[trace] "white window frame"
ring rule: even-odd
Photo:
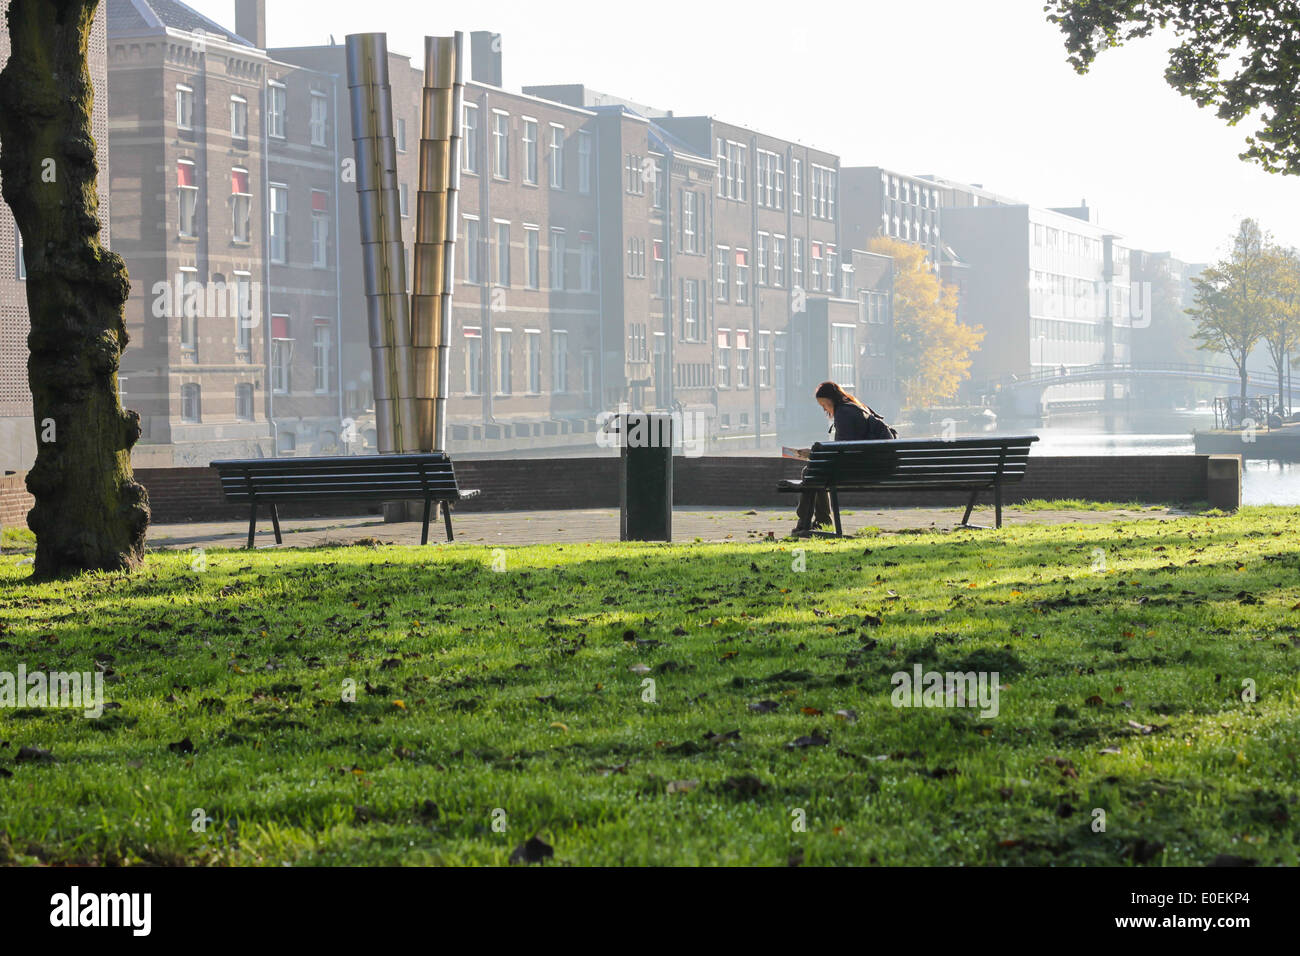
[[[552,362],[552,373],[551,390],[552,394],[566,394],[568,390],[568,331],[563,329],[551,329]]]
[[[247,142],[248,137],[248,101],[244,96],[233,93],[230,97],[230,132],[232,140]]]
[[[563,158],[566,130],[562,124],[550,123],[548,138],[548,163],[549,183],[551,189],[564,190],[564,167]]]
[[[269,184],[268,203],[269,214],[268,223],[268,255],[273,264],[283,265],[288,263],[288,238],[289,190],[287,184],[277,183]],[[283,197],[283,206],[277,209],[277,197]],[[277,239],[280,245],[277,250]]]
[[[524,116],[522,122],[523,163],[521,171],[523,182],[530,185],[538,185],[539,180],[538,149],[538,122],[535,118]]]
[[[540,226],[531,224],[524,224],[525,246],[526,288],[533,290],[540,289]]]
[[[527,395],[540,395],[542,387],[542,364],[541,330],[532,328],[524,328],[525,342],[526,370],[528,378],[527,387]]]
[[[315,195],[322,194],[328,196],[327,191],[312,189],[312,268],[323,269],[329,268],[329,235],[330,215],[328,211],[323,212],[315,209]]]
[[[333,351],[334,347],[331,323],[328,319],[317,318],[313,322],[313,365],[315,394],[331,394],[331,372],[333,364]],[[322,331],[325,335],[322,341]]]
[[[326,139],[329,117],[329,104],[325,93],[318,91],[311,91],[310,98],[310,141],[313,146],[323,147],[327,145]]]
[[[578,130],[578,193],[585,195],[591,193],[592,145],[592,136],[588,130]]]
[[[510,135],[510,114],[505,111],[493,108],[492,113],[493,121],[492,136],[492,171],[494,179],[503,180],[508,180],[510,175],[509,149]]]
[[[175,88],[176,110],[176,126],[178,130],[193,131],[194,93],[193,88],[185,84],[176,84]]]
[[[493,330],[494,340],[496,381],[494,387],[494,393],[499,396],[508,397],[512,395],[512,373],[511,338],[513,330],[508,328],[497,328]]]
[[[476,104],[464,103],[462,118],[462,172],[477,175],[478,171],[479,149],[479,128],[478,123],[479,109]]]
[[[193,172],[195,186],[178,186],[178,234],[183,237],[192,238],[197,237],[198,233],[199,182],[197,174],[197,165],[193,160],[180,158],[177,162],[178,174],[180,166],[189,166]],[[189,213],[189,227],[187,232],[186,225],[186,218],[187,199],[190,204]]]
[[[552,227],[550,231],[550,243],[548,261],[550,271],[549,276],[549,288],[555,291],[565,291],[565,271],[567,251],[567,237],[564,228]]]
[[[494,240],[496,252],[495,261],[496,276],[495,281],[497,286],[503,288],[509,288],[511,284],[511,224],[509,220],[494,219]]]
[[[287,88],[285,84],[275,81],[269,81],[267,92],[267,134],[269,138],[286,139]]]

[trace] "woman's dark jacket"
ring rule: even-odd
[[[868,440],[868,413],[862,408],[850,402],[844,402],[837,405],[834,410],[834,441],[851,441]]]

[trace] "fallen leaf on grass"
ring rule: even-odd
[[[699,785],[699,779],[689,779],[687,780],[672,781],[667,784],[666,792],[670,794],[689,792]]]

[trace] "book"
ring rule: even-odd
[[[810,460],[806,450],[783,446],[782,449],[782,457],[792,459],[804,461]]]

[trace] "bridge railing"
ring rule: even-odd
[[[1143,362],[1142,363],[1098,363],[1082,366],[1062,366],[1055,369],[1037,370],[1025,375],[1010,375],[988,380],[980,388],[980,394],[990,395],[998,391],[1031,386],[1055,384],[1070,380],[1105,378],[1109,375],[1131,375],[1149,372],[1183,374],[1235,382],[1239,380],[1239,371],[1234,367],[1187,363]],[[1248,374],[1248,384],[1258,388],[1276,387],[1276,381],[1265,375]]]

